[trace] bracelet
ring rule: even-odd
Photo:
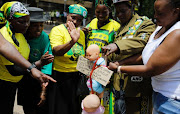
[[[118,66],[117,71],[119,73],[121,73],[121,67],[123,66]]]
[[[26,69],[28,73],[31,73],[31,69],[33,68],[37,68],[36,67],[35,63],[31,63],[33,64],[28,68]]]

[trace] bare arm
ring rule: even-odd
[[[141,53],[134,55],[124,59],[115,63],[118,65],[141,65],[142,63],[142,58]]]
[[[0,36],[0,54],[1,54],[6,58],[12,62],[20,66],[25,69],[29,68],[31,65],[31,63],[24,58],[16,49],[15,47],[6,40],[4,38],[1,33]],[[47,84],[45,83],[48,82],[50,80],[54,82],[57,82],[54,79],[44,74],[37,69],[36,68],[32,68],[31,73],[32,77],[38,80],[43,84]]]
[[[62,56],[71,49],[73,45],[77,42],[80,36],[80,28],[76,29],[73,23],[72,22],[68,22],[67,24],[68,28],[68,31],[71,36],[72,40],[62,45],[55,46],[53,49],[53,54],[55,55]]]
[[[121,72],[131,74],[129,75],[147,76],[153,76],[158,75],[166,71],[172,67],[174,65],[180,60],[180,47],[179,49],[180,41],[180,29],[179,29],[172,32],[168,35],[164,41],[155,51],[150,58],[147,64],[145,65],[127,66],[122,66],[121,68]],[[113,70],[117,69],[117,65],[113,64],[115,63],[110,63],[109,68]]]

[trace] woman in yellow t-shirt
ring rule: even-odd
[[[83,32],[78,28],[77,27],[81,25],[83,18],[87,18],[87,9],[84,7],[78,4],[74,4],[69,6],[69,14],[68,12],[66,23],[57,26],[52,29],[49,35],[50,41],[51,47],[52,45],[53,54],[55,57],[53,65],[53,72],[52,77],[56,79],[57,83],[56,84],[52,84],[50,83],[48,94],[49,98],[49,110],[50,114],[79,114],[80,106],[78,97],[76,94],[77,84],[80,78],[78,71],[76,69],[77,64],[77,60],[79,56],[84,56],[85,54],[85,36]]]
[[[95,18],[84,28],[83,29],[86,34],[87,47],[91,45],[92,44],[97,44],[101,50],[102,47],[109,44],[114,42],[115,41],[115,37],[117,32],[120,27],[120,24],[116,21],[112,19],[111,10],[111,0],[96,0],[95,5],[95,12],[96,18]],[[111,89],[112,84],[112,80],[111,83],[107,85],[105,89],[105,93],[101,101],[102,104],[105,108],[105,113],[103,114],[114,114],[114,107],[113,109],[114,101],[113,93]]]
[[[29,13],[27,9],[19,2],[6,2],[0,9],[0,25],[6,25],[0,29],[1,38],[4,38],[14,46],[19,52],[16,56],[12,55],[15,59],[13,60],[17,63],[18,60],[19,64],[17,65],[24,65],[23,62],[19,62],[19,59],[15,58],[16,57],[22,58],[22,56],[27,60],[29,56],[29,47],[23,35],[26,31],[29,25]],[[24,70],[19,68],[18,66],[12,63],[5,58],[6,56],[9,60],[13,58],[11,56],[10,58],[8,53],[2,53],[8,55],[0,55],[0,90],[1,92],[0,97],[0,101],[1,113],[4,114],[11,114],[13,113],[13,109],[15,96],[17,85],[17,81],[18,83],[21,79],[22,77],[21,73],[25,71]],[[44,75],[38,71],[34,72],[36,70],[31,70],[35,68],[31,65],[28,69],[29,72],[33,73],[32,75],[43,82],[47,82],[48,80],[49,79],[53,79]],[[16,50],[13,48],[12,47],[13,50],[10,51]],[[11,53],[14,54],[14,52]],[[21,57],[20,54],[22,55]],[[42,64],[37,64],[40,65]]]
[[[0,32],[3,37],[13,45],[15,46],[15,47],[25,59],[28,59],[29,55],[29,47],[23,35],[23,33],[25,33],[29,25],[29,13],[27,9],[19,2],[7,2],[0,8],[1,14],[5,17],[0,17],[2,18],[0,19],[5,18],[4,19],[0,24],[5,24],[5,26],[0,29]],[[11,114],[13,113],[13,109],[15,96],[17,84],[17,82],[21,80],[22,76],[22,75],[17,72],[12,68],[14,68],[14,64],[9,61],[1,55],[0,56],[0,90],[1,92],[0,97],[0,101],[1,113],[6,114]]]

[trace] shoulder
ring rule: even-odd
[[[178,29],[176,29],[172,31],[169,35],[169,36],[174,38],[180,41],[180,28]]]
[[[143,24],[150,24],[154,25],[154,24],[151,19],[150,19],[146,16],[140,16],[140,18],[143,22]]]
[[[43,36],[41,37],[48,38],[48,34],[46,32],[42,31],[41,35]]]
[[[99,19],[95,18],[89,23],[93,22],[97,22],[98,20]]]
[[[64,24],[63,24],[53,27],[51,31],[61,31],[65,29],[65,28]]]
[[[178,46],[179,48],[180,42],[180,29],[176,29],[174,30],[168,34],[162,44],[165,46],[169,48],[172,46],[176,46],[177,47]],[[173,51],[174,51],[174,50],[173,49]]]
[[[115,24],[119,24],[120,25],[118,22],[112,19],[108,19],[111,20],[109,21]]]
[[[136,15],[137,21],[136,19],[135,25],[141,24],[140,25],[139,30],[146,29],[146,30],[150,30],[151,32],[155,30],[155,25],[152,21],[151,19],[150,19],[146,16],[139,16],[138,14]]]
[[[111,24],[112,24],[115,29],[116,32],[120,27],[120,23],[119,23],[116,21],[112,19],[110,19]]]
[[[7,27],[5,27],[5,26],[1,28],[0,31],[3,36],[5,35],[3,34],[8,34]]]
[[[50,38],[52,35],[58,35],[64,33],[64,31],[68,31],[67,30],[63,24],[53,27],[49,35]]]
[[[47,33],[43,31],[42,30],[41,38],[45,41],[49,41],[49,37]]]
[[[99,19],[95,18],[92,20],[91,21],[89,24],[90,25],[92,25],[98,22],[98,20]]]

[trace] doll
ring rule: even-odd
[[[102,66],[106,66],[105,61],[102,57],[99,57],[100,51],[99,46],[95,44],[93,44],[89,46],[86,50],[86,58],[89,59],[89,60],[94,62],[95,65],[96,63],[96,67]],[[95,91],[99,98],[102,98],[103,96],[104,91],[104,87],[98,82],[96,80],[92,79],[92,85],[93,91]],[[87,84],[88,87],[92,94],[92,91],[90,85],[90,79],[88,79]]]
[[[82,109],[82,114],[103,114],[105,110],[105,108],[104,107],[100,105],[100,100],[98,96],[94,94],[89,94],[91,95],[86,96],[83,100],[81,104],[81,106],[83,110]]]

